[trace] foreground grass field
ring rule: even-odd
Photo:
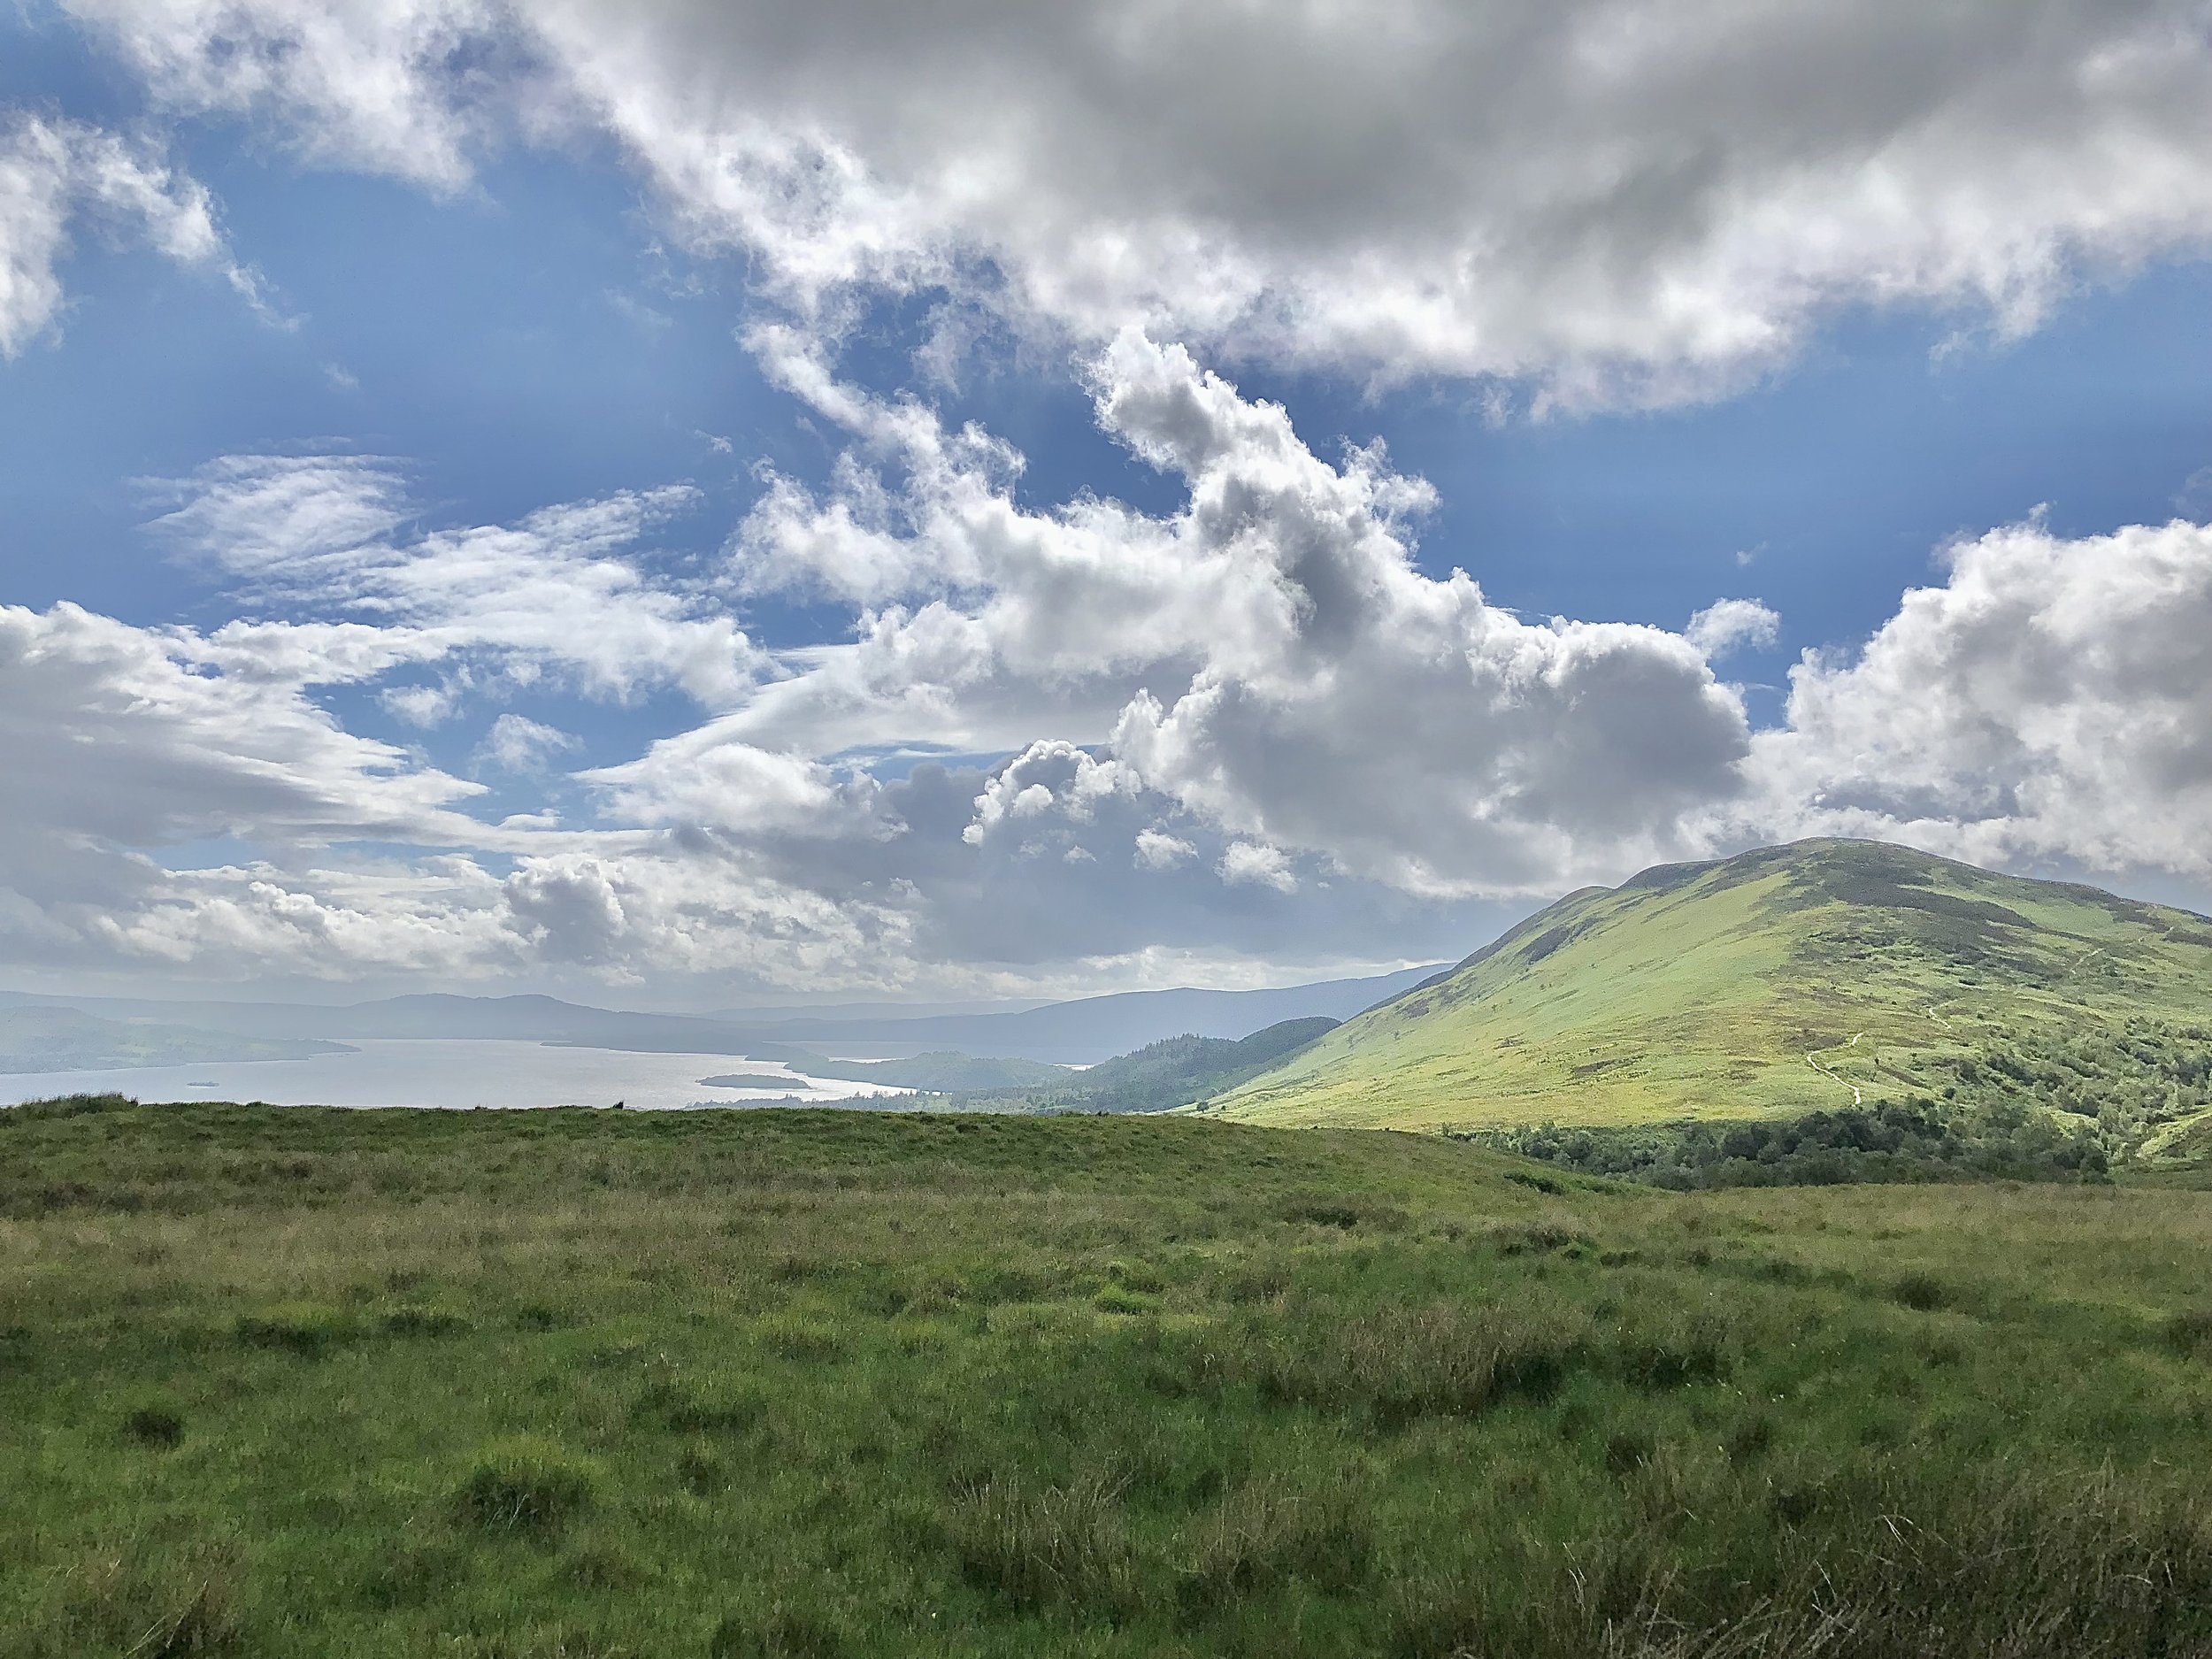
[[[1586,1180],[1435,1139],[1149,1119],[888,1117],[836,1112],[415,1114],[81,1103],[0,1112],[0,1655],[2211,1655],[2212,1224],[2199,1194],[2104,1187],[1852,1187],[1678,1195]]]

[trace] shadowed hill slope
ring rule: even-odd
[[[2131,1130],[2188,1121],[2212,1100],[2212,920],[2080,886],[2007,877],[1894,846],[1831,839],[1760,849],[1722,862],[1652,868],[1615,889],[1585,888],[1532,918],[1454,970],[1350,1022],[1205,1109],[1257,1122],[1439,1128],[1530,1123],[1640,1123],[1690,1117],[1735,1118],[1919,1098],[2023,1103],[2131,1117]]]
[[[1277,1060],[1308,1045],[1340,1023],[1324,1015],[1279,1022],[1237,1041],[1187,1034],[1168,1039],[1063,1077],[1048,1087],[970,1092],[955,1103],[967,1110],[1101,1113],[1153,1113],[1189,1105],[1226,1090],[1268,1069]]]

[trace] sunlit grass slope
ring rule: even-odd
[[[1273,1130],[1163,1118],[962,1118],[830,1112],[385,1113],[85,1102],[0,1113],[0,1656],[225,1655],[225,1659],[1895,1659],[2212,1655],[2212,1212],[2199,1192],[2076,1187],[1793,1189],[1686,1197],[1565,1176],[1433,1136]]]
[[[2212,921],[2078,886],[2015,879],[1885,844],[1828,840],[1763,849],[1720,863],[1656,867],[1613,889],[1583,889],[1532,918],[1443,979],[1352,1020],[1209,1109],[1233,1118],[1279,1124],[1436,1128],[1540,1122],[1618,1124],[1697,1117],[1739,1118],[1916,1097],[1999,1099],[2009,1094],[2092,1114],[2119,1095],[2154,1122],[2202,1104],[2201,1025],[2212,1021]],[[2070,1078],[2095,1099],[2071,1101]]]

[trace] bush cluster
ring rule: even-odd
[[[1699,1121],[1632,1127],[1534,1128],[1463,1132],[1457,1137],[1591,1175],[1619,1177],[1678,1190],[1740,1187],[1934,1181],[1977,1179],[2100,1182],[2108,1179],[2114,1155],[2098,1125],[2012,1104],[1966,1108],[1923,1096],[1906,1102],[1813,1112],[1788,1119],[1725,1122]]]

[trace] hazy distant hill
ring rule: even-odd
[[[307,1057],[316,1054],[343,1051],[344,1045],[309,1040],[278,1041],[169,1025],[111,1021],[59,1006],[0,1007],[0,1073],[14,1074]]]
[[[422,993],[343,1005],[220,1001],[165,1001],[80,997],[47,999],[13,996],[0,1001],[81,1008],[103,1018],[162,1020],[253,1037],[344,1039],[491,1039],[600,1041],[620,1047],[699,1044],[696,1052],[742,1052],[729,1046],[736,1028],[703,1018],[602,1010],[537,995],[488,997]]]
[[[1121,994],[1052,1004],[1019,1013],[943,1018],[902,1023],[900,1038],[980,1056],[1002,1056],[1077,1064],[1098,1063],[1167,1039],[1184,1035],[1237,1040],[1286,1020],[1317,1018],[1344,1020],[1432,977],[1438,969],[1432,964],[1375,977],[1242,992],[1183,989]],[[795,1034],[793,1041],[815,1040]]]
[[[2133,1128],[2186,1121],[2212,1102],[2212,920],[2075,885],[2013,879],[1893,846],[1818,840],[1752,852],[1719,863],[1656,867],[1613,889],[1588,888],[1563,899],[1445,975],[1348,1024],[1214,1104],[1226,1116],[1279,1123],[1428,1126],[1643,1122],[1687,1116],[1739,1118],[1912,1098],[2005,1101],[2130,1118]]]
[[[338,1006],[233,1002],[170,1002],[88,998],[57,999],[105,1018],[150,1018],[257,1037],[289,1039],[504,1038],[641,1051],[761,1056],[765,1045],[920,1052],[956,1050],[968,1056],[1071,1064],[1092,1064],[1178,1034],[1236,1038],[1286,1019],[1319,1016],[1342,1019],[1412,986],[1436,971],[1433,964],[1375,977],[1242,992],[1183,989],[1121,994],[1001,1012],[890,1018],[838,1010],[797,1010],[756,1020],[603,1010],[535,994],[488,998],[427,993]],[[18,996],[0,1000],[22,1005],[47,1000]]]

